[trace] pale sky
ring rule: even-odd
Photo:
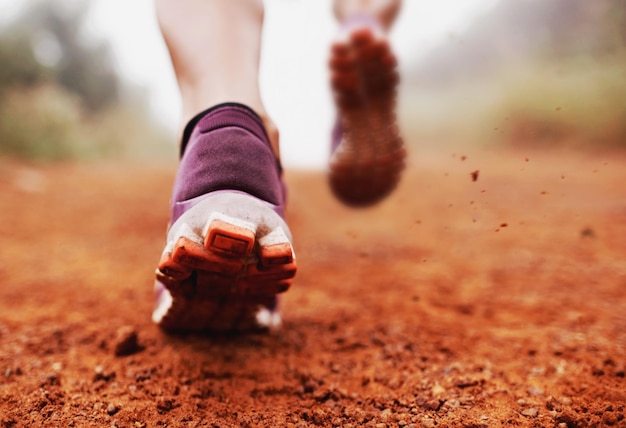
[[[322,167],[327,160],[330,130],[334,115],[327,81],[328,77],[326,65],[329,44],[338,29],[331,15],[331,0],[266,0],[266,16],[263,39],[260,80],[262,93],[267,110],[280,129],[283,162],[286,166],[309,167]],[[109,40],[113,47],[117,66],[127,80],[147,88],[153,113],[172,131],[172,139],[179,126],[180,101],[174,76],[166,49],[156,23],[153,0],[73,0],[93,2],[86,27],[98,36]],[[405,0],[402,12],[390,37],[399,57],[401,67],[413,62],[452,34],[459,34],[470,20],[492,6],[498,0],[441,0],[433,1]],[[0,0],[0,18],[9,16],[18,3],[14,0]]]

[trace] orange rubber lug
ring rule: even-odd
[[[192,269],[225,274],[235,274],[241,269],[242,265],[241,261],[222,257],[209,251],[202,245],[183,236],[177,242],[172,253],[172,259],[175,263]]]
[[[264,267],[268,267],[278,265],[285,265],[289,264],[293,262],[293,253],[291,245],[288,243],[281,243],[278,244],[261,247],[260,254],[261,262]]]
[[[180,281],[170,276],[165,274],[158,269],[157,269],[155,273],[156,280],[168,288],[172,287],[177,285]]]
[[[245,257],[249,255],[253,248],[255,240],[255,234],[250,230],[218,220],[214,220],[209,227],[205,241],[205,246],[208,250],[233,257]]]
[[[293,278],[295,276],[297,269],[297,265],[295,261],[290,262],[292,263],[280,265],[275,265],[268,267],[256,264],[249,264],[247,270],[247,276],[249,281],[279,281]]]
[[[156,279],[162,284],[169,290],[173,293],[183,296],[187,298],[192,298],[195,293],[195,286],[194,281],[190,278],[183,280],[177,280],[169,276],[162,273],[161,271],[157,270],[156,275]]]
[[[158,265],[158,269],[162,274],[175,280],[183,280],[191,276],[192,270],[175,262],[172,258],[172,253],[167,253],[162,256],[160,261]]]

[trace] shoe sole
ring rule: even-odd
[[[288,227],[269,205],[247,194],[226,192],[215,192],[182,215],[170,229],[166,245],[156,271],[157,304],[152,319],[166,331],[250,331],[277,327],[280,322],[277,306],[277,296],[289,289],[297,270],[297,266]]]
[[[338,44],[333,47],[330,67],[336,72],[331,81],[340,118],[342,131],[341,143],[331,157],[330,166],[330,184],[334,194],[346,204],[354,206],[365,206],[373,204],[384,198],[396,187],[403,169],[406,155],[402,139],[399,132],[395,114],[396,90],[398,82],[397,62],[386,40],[375,35],[373,29],[362,28],[352,31],[347,42]]]

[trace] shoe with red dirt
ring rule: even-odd
[[[166,331],[242,332],[277,328],[281,322],[277,296],[289,289],[297,269],[290,231],[284,219],[284,185],[282,181],[280,164],[276,161],[260,118],[244,105],[224,104],[202,113],[191,121],[185,132],[181,164],[175,181],[172,205],[172,220],[167,235],[166,244],[156,271],[156,303],[152,320]]]
[[[368,206],[378,202],[390,194],[399,181],[406,155],[402,139],[398,129],[395,111],[396,101],[396,89],[398,82],[397,61],[385,36],[372,19],[366,16],[360,16],[345,23],[343,34],[332,46],[330,62],[331,82],[339,116],[333,131],[329,181],[333,192],[341,201],[352,206]]]

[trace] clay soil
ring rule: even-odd
[[[398,191],[384,203],[372,209],[356,211],[345,208],[331,198],[321,172],[287,172],[290,188],[289,222],[293,229],[300,270],[293,287],[284,297],[284,329],[274,333],[243,336],[167,336],[151,323],[152,274],[163,244],[169,195],[175,167],[106,163],[39,165],[0,161],[0,426],[91,427],[245,427],[249,426],[424,427],[626,427],[626,155],[602,155],[480,152],[422,154],[412,161]],[[116,347],[124,345],[127,355],[116,356]]]

